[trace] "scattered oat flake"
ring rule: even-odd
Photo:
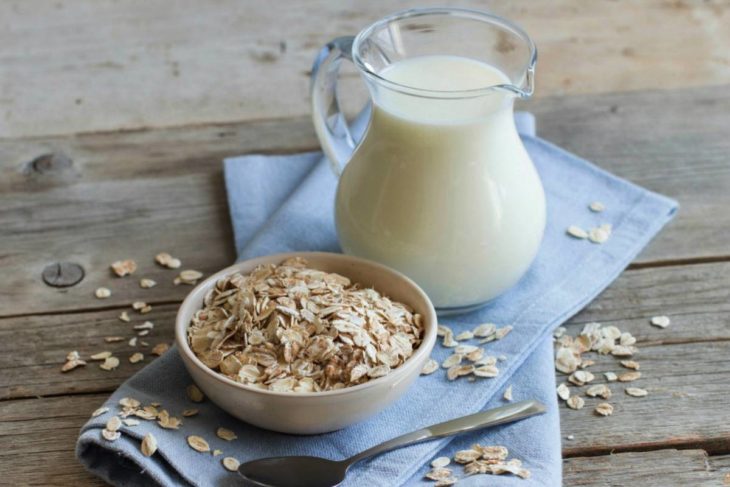
[[[157,442],[155,437],[151,433],[147,433],[144,437],[141,443],[140,448],[144,456],[149,457],[153,455],[157,450]]]
[[[146,306],[142,308],[139,310],[140,314],[146,314],[152,311],[152,306],[150,305],[146,305]]]
[[[609,416],[612,414],[614,409],[612,405],[604,402],[597,405],[594,410],[598,415],[605,416]]]
[[[608,399],[611,397],[612,393],[610,389],[607,385],[603,384],[599,384],[589,387],[586,391],[586,395],[590,397],[595,397],[599,396],[604,399]]]
[[[116,357],[111,356],[111,357],[106,358],[102,364],[101,363],[99,367],[104,370],[110,371],[118,367],[120,363],[119,359]]]
[[[429,479],[439,481],[437,480],[441,480],[452,477],[452,472],[450,469],[442,467],[436,467],[426,473],[425,477]]]
[[[475,337],[472,331],[467,330],[458,334],[455,338],[457,341],[468,340],[469,340]]]
[[[122,311],[119,316],[119,320],[123,322],[127,322],[127,323],[131,321],[130,317],[127,311]]]
[[[640,378],[641,376],[641,372],[635,371],[631,371],[633,372],[626,372],[619,375],[618,376],[618,380],[621,382],[629,382],[634,381]]]
[[[437,336],[443,337],[447,335],[448,334],[453,334],[452,330],[448,327],[449,326],[439,324],[438,326],[437,324]]]
[[[155,345],[151,351],[152,354],[159,356],[163,355],[169,348],[169,345],[166,343],[157,343],[159,344]]]
[[[228,470],[232,472],[236,472],[240,466],[240,462],[236,459],[232,457],[226,457],[222,459],[222,463],[224,467]]]
[[[107,407],[101,407],[92,412],[91,417],[97,417],[109,411],[109,408]]]
[[[108,288],[102,287],[98,287],[95,292],[95,296],[99,299],[105,299],[110,297],[111,296],[111,292]]]
[[[571,396],[566,402],[567,405],[572,409],[578,410],[584,407],[585,401],[579,396]]]
[[[122,423],[121,419],[117,416],[114,416],[110,417],[106,424],[105,428],[110,431],[117,431],[122,425]]]
[[[465,464],[479,459],[482,455],[481,450],[473,449],[468,449],[466,450],[461,450],[456,452],[454,456],[454,460],[458,463]]]
[[[238,438],[234,431],[221,427],[219,427],[216,432],[216,435],[220,438],[227,441],[232,441]]]
[[[144,356],[141,352],[136,352],[129,357],[129,362],[134,364],[140,362],[144,360]]]
[[[489,378],[493,378],[499,376],[499,369],[492,365],[484,365],[478,367],[473,370],[473,374],[478,377]]]
[[[195,270],[183,270],[178,277],[182,283],[187,284],[196,284],[199,279],[203,277],[203,273]]]
[[[602,202],[598,201],[593,201],[595,202],[590,203],[589,208],[592,212],[599,213],[605,210],[605,206]]]
[[[115,343],[124,341],[124,337],[120,336],[108,336],[110,337],[105,337],[104,340],[107,343]]]
[[[123,424],[129,427],[138,426],[140,423],[141,422],[133,418],[127,418],[122,420]]]
[[[450,380],[454,380],[462,376],[468,375],[473,373],[477,376],[476,371],[473,365],[457,365],[450,367],[447,371],[447,378]]]
[[[139,282],[140,287],[146,289],[154,287],[157,283],[153,280],[148,278],[141,278]]]
[[[132,303],[132,307],[133,309],[138,311],[146,307],[148,305],[143,301],[136,301]]]
[[[101,433],[103,438],[107,440],[108,441],[114,441],[120,438],[121,434],[119,431],[111,431],[107,429],[103,429]]]
[[[610,226],[606,226],[602,225],[602,226],[595,228],[590,229],[588,233],[588,238],[591,242],[599,244],[606,242],[609,238],[611,234],[611,230]]]
[[[114,273],[119,277],[123,277],[127,275],[133,274],[137,269],[137,265],[135,261],[131,259],[122,260],[113,262],[110,266]]]
[[[477,326],[472,332],[474,336],[480,338],[484,338],[488,337],[492,335],[496,332],[497,328],[496,324],[490,323],[484,323]]]
[[[560,399],[567,401],[570,397],[570,390],[566,384],[565,383],[561,383],[557,388],[557,395],[558,395]]]
[[[63,364],[61,368],[61,372],[68,372],[80,366],[82,366],[86,365],[86,361],[79,359],[72,359],[74,360],[69,360]]]
[[[136,408],[140,406],[142,404],[136,399],[128,397],[123,398],[119,400],[119,405],[126,408]]]
[[[569,376],[568,381],[578,386],[584,385],[594,380],[595,376],[590,372],[583,370],[578,370]]]
[[[151,330],[146,329],[145,330],[141,330],[137,332],[138,337],[143,337],[149,335],[150,331]]]
[[[190,384],[186,389],[187,397],[192,401],[198,403],[202,402],[206,398],[202,392],[198,387],[198,386],[194,384]]]
[[[457,365],[460,365],[463,359],[463,355],[459,353],[454,353],[448,357],[442,362],[441,367],[448,369]]]
[[[444,456],[434,459],[431,463],[431,467],[435,469],[445,467],[450,464],[450,460],[449,457]]]
[[[512,396],[512,385],[508,386],[503,395],[503,398],[508,401],[512,401],[513,397]]]
[[[621,360],[620,363],[623,367],[634,370],[638,370],[640,369],[640,365],[638,362],[631,360]]]
[[[458,345],[453,351],[457,354],[464,355],[475,351],[478,350],[478,347],[473,345]]]
[[[104,360],[109,357],[112,356],[112,352],[108,351],[103,351],[90,356],[91,361],[92,360]]]
[[[576,354],[571,348],[565,347],[559,347],[556,354],[555,366],[557,370],[565,374],[569,374],[575,371],[578,367],[580,360]]]
[[[509,325],[498,329],[497,330],[495,334],[497,340],[503,339],[505,337],[512,331],[513,327],[513,326]]]
[[[566,439],[571,441],[575,439],[574,435],[571,434],[567,436]]]
[[[665,328],[670,325],[670,321],[669,317],[665,316],[653,316],[650,321],[652,325],[662,328]]]
[[[199,436],[193,435],[187,437],[187,441],[190,447],[199,452],[210,452],[210,447],[206,440]]]
[[[613,372],[606,372],[603,374],[607,381],[612,382],[617,380],[618,378],[617,374],[616,374]]]
[[[577,239],[584,239],[588,238],[588,234],[586,231],[579,227],[575,225],[572,225],[567,228],[566,233],[572,237],[576,238]]]
[[[474,362],[481,360],[484,355],[484,351],[482,348],[478,348],[468,353],[465,356],[469,361]]]
[[[181,262],[179,259],[172,257],[168,252],[162,252],[156,255],[155,260],[158,264],[171,269],[175,269],[181,267]]]
[[[437,370],[438,370],[439,366],[438,362],[437,362],[433,359],[429,358],[422,368],[421,375],[427,375],[431,374]]]
[[[614,356],[619,357],[629,357],[633,355],[635,351],[635,347],[618,345],[613,348],[610,353]]]
[[[196,415],[199,414],[199,410],[197,409],[186,409],[182,412],[182,416],[185,417],[191,417]]]
[[[162,410],[157,416],[158,421],[157,422],[160,427],[167,429],[179,429],[179,426],[183,423],[180,419],[169,415],[169,414],[166,410]]]
[[[635,387],[629,387],[625,389],[626,394],[630,396],[637,397],[644,397],[648,395],[648,391],[644,389]]]
[[[218,456],[224,453],[223,452],[223,451],[219,449],[214,449],[212,453],[214,457],[215,456]]]
[[[442,344],[444,347],[451,348],[458,346],[459,342],[458,341],[454,339],[453,334],[449,333],[443,337]]]
[[[150,330],[154,328],[154,323],[150,321],[145,321],[144,323],[138,324],[133,327],[136,330]]]
[[[133,337],[128,341],[128,345],[131,347],[136,347],[138,338],[137,337]]]

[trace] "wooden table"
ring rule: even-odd
[[[330,37],[350,33],[390,11],[412,5],[408,1],[268,3],[229,0],[171,3],[158,0],[9,0],[0,4],[0,413],[2,485],[98,485],[75,461],[72,452],[79,427],[112,390],[153,358],[132,366],[126,359],[133,351],[125,342],[105,345],[103,337],[133,333],[117,316],[138,298],[154,306],[146,317],[157,324],[149,343],[171,342],[174,312],[189,287],[172,285],[173,272],[154,265],[154,254],[166,250],[181,258],[185,267],[212,273],[234,260],[220,159],[234,154],[303,151],[317,147],[307,107],[308,68],[317,48]],[[613,285],[566,326],[573,335],[589,320],[612,324],[637,336],[646,399],[614,394],[615,415],[600,419],[588,408],[576,411],[561,408],[564,443],[565,485],[730,485],[730,360],[730,50],[730,4],[726,1],[606,1],[495,2],[495,10],[522,23],[534,35],[540,50],[537,97],[523,107],[537,114],[539,134],[616,174],[681,201],[680,214]],[[58,370],[71,349],[86,355],[109,348],[124,359],[118,369],[106,373],[93,364],[63,375]],[[40,277],[45,267],[61,261],[76,262],[86,273],[78,285],[62,289],[48,287]],[[134,278],[114,279],[108,265],[120,258],[133,258],[141,265]],[[673,325],[663,330],[648,325],[649,316],[670,315]],[[112,297],[98,301],[93,294],[100,285],[112,289]],[[141,290],[137,283],[141,275],[156,280],[159,286]],[[593,369],[598,372],[612,368],[612,361],[600,359]],[[487,2],[465,1],[460,4],[487,7]]]

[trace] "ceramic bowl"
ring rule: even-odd
[[[368,418],[397,400],[415,380],[429,357],[436,339],[437,319],[433,306],[426,294],[411,280],[395,270],[364,259],[333,253],[299,252],[266,256],[243,261],[212,275],[196,286],[183,302],[177,314],[175,327],[177,347],[187,369],[194,381],[210,400],[232,415],[248,423],[275,431],[298,434],[315,434],[337,430]],[[192,315],[201,308],[204,296],[220,278],[235,272],[248,273],[261,264],[278,263],[294,255],[306,258],[309,267],[341,274],[364,286],[373,288],[392,299],[407,304],[423,317],[424,333],[422,343],[406,361],[387,375],[359,385],[331,391],[304,393],[267,391],[240,384],[206,367],[195,355],[189,346],[186,334]]]

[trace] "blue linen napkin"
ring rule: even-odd
[[[190,380],[176,352],[167,353],[127,381],[106,401],[111,412],[90,420],[83,428],[77,445],[77,456],[89,470],[115,485],[236,485],[234,475],[223,470],[217,458],[195,452],[184,443],[185,435],[196,434],[208,439],[212,446],[242,461],[266,456],[310,454],[336,459],[345,458],[382,441],[423,426],[504,404],[503,390],[511,384],[515,401],[534,397],[549,406],[547,413],[521,422],[454,438],[423,443],[385,454],[353,467],[345,486],[433,485],[422,478],[432,458],[466,448],[474,442],[504,445],[532,471],[532,479],[475,476],[462,479],[458,485],[561,486],[560,436],[550,332],[589,302],[614,279],[673,215],[677,203],[620,179],[534,136],[534,120],[530,114],[518,114],[517,121],[525,144],[541,176],[547,194],[548,220],[545,237],[536,261],[518,285],[481,310],[446,321],[457,332],[486,321],[515,327],[505,339],[485,345],[488,354],[503,357],[497,379],[448,382],[442,370],[419,378],[413,387],[395,404],[369,420],[334,433],[304,437],[270,432],[239,422],[208,402],[196,406],[202,411],[198,418],[186,418],[180,431],[163,430],[151,423],[122,428],[122,437],[111,444],[100,438],[100,431],[121,397],[132,396],[146,403],[158,401],[174,415],[191,406],[183,390]],[[304,250],[338,251],[332,212],[336,181],[319,152],[276,156],[252,155],[225,160],[225,176],[238,255],[241,259],[278,252]],[[611,222],[614,234],[602,245],[568,238],[564,230],[573,223],[586,228]],[[151,459],[143,457],[139,451],[139,440],[151,430],[159,441],[159,452]],[[218,425],[234,430],[240,439],[230,444],[214,437]],[[601,214],[590,213],[586,206],[598,199],[608,208]],[[441,362],[451,352],[437,344],[432,357]],[[357,121],[354,132],[361,135],[367,115]]]

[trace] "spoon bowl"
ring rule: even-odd
[[[276,457],[259,459],[242,464],[239,468],[239,472],[246,481],[246,485],[253,487],[300,487],[305,484],[309,487],[335,487],[344,481],[349,464],[345,461],[335,461],[313,456],[291,456],[289,457]]]

